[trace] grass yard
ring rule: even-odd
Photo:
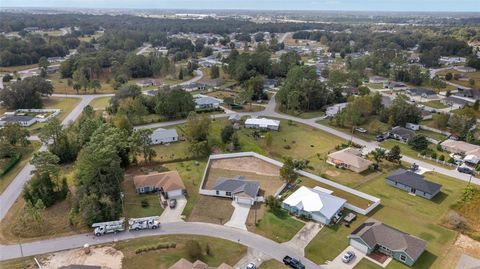
[[[448,268],[443,266],[445,256],[455,239],[457,233],[442,226],[443,218],[450,208],[460,197],[462,190],[467,184],[445,176],[434,173],[428,173],[425,178],[443,185],[442,190],[432,201],[412,196],[406,192],[386,185],[383,176],[357,187],[359,190],[383,199],[381,206],[370,216],[400,230],[414,235],[428,241],[426,251],[412,268]],[[319,263],[332,259],[342,251],[348,244],[346,236],[365,220],[363,215],[349,228],[339,227],[335,230],[327,228],[322,230],[306,249],[307,257]],[[409,268],[399,263],[393,262],[386,268]],[[358,267],[362,269],[371,267]]]
[[[77,94],[77,91],[73,89],[73,86],[68,86],[68,79],[64,78],[61,78],[59,73],[58,72],[48,76],[48,79],[51,80],[52,84],[54,88],[54,93],[63,94]],[[101,83],[101,88],[96,90],[96,93],[112,93],[115,91],[110,83],[107,83],[107,80],[106,75],[104,79],[103,77],[99,79]],[[87,92],[85,92],[83,88],[79,92],[79,94],[92,94],[94,93],[93,89],[87,90]]]
[[[129,176],[124,180],[122,184],[124,196],[124,214],[125,218],[135,218],[153,216],[160,216],[164,209],[160,206],[160,197],[156,194],[148,194],[138,195],[135,190],[133,182],[133,177]],[[148,205],[147,207],[142,206],[142,201],[147,201]]]
[[[354,130],[354,136],[367,141],[375,141],[375,136],[381,133],[384,133],[389,130],[390,126],[387,124],[380,121],[377,116],[373,116],[368,118],[365,123],[356,127],[361,127],[367,130],[366,134]],[[334,124],[333,120],[327,119],[318,121],[318,123],[322,124],[341,131],[347,133],[352,133],[352,127],[341,127]]]
[[[77,105],[80,101],[80,99],[78,98],[69,98],[55,97],[51,97],[47,99],[44,99],[44,108],[54,108],[61,109],[61,113],[56,117],[61,121],[63,121],[67,116]]]
[[[421,129],[417,131],[416,130],[417,134],[422,134],[426,136],[439,141],[442,141],[448,138],[444,135],[439,133],[427,130]]]
[[[297,220],[289,215],[287,211],[283,210],[279,210],[279,212],[273,212],[269,210],[266,210],[262,217],[257,220],[257,225],[253,225],[248,227],[249,231],[256,233],[280,243],[290,241],[296,233],[304,226],[304,223]],[[252,207],[251,213],[255,210]]]
[[[448,108],[448,106],[442,103],[438,100],[434,100],[430,101],[421,103],[422,104],[429,107],[437,109],[441,109]]]
[[[464,74],[466,79],[464,80],[459,79],[459,80],[452,79],[450,82],[461,85],[467,87],[472,87],[469,83],[468,79],[473,78],[475,81],[475,86],[473,87],[480,85],[480,71],[477,70],[476,72],[468,73],[463,73],[453,69],[447,69],[449,70],[444,70],[440,72],[438,72],[438,75],[443,76],[447,73],[450,72],[455,75],[456,74]]]
[[[258,268],[259,269],[287,269],[291,268],[278,261],[273,259],[266,261],[261,264]]]
[[[418,156],[419,152],[416,151],[406,144],[392,139],[388,139],[383,142],[379,145],[382,147],[390,150],[393,146],[397,145],[399,146],[401,150],[401,154],[404,155],[414,158],[418,158],[426,162],[444,167],[445,168],[454,169],[450,166],[447,166],[440,163],[419,157]],[[436,152],[437,156],[437,160],[442,155],[444,155],[446,161],[447,159],[448,161],[449,155],[447,152],[441,152],[436,149],[436,145],[429,143],[428,152],[430,152],[426,155],[431,156],[432,152]]]
[[[234,207],[232,205],[232,199],[228,198],[215,197],[211,196],[199,195],[193,207],[193,209],[187,221],[198,222],[204,222],[218,224],[222,225],[229,221],[234,211]]]
[[[123,252],[124,256],[122,263],[122,268],[130,269],[141,268],[153,268],[166,269],[182,258],[188,258],[188,252],[185,246],[187,241],[194,240],[199,242],[203,253],[201,260],[211,266],[217,267],[224,262],[232,266],[236,264],[247,252],[247,248],[241,245],[225,240],[203,236],[181,235],[176,235],[172,236],[150,237],[123,241],[115,244],[114,247]],[[176,243],[176,247],[168,249],[151,251],[140,254],[135,253],[136,249],[147,246],[155,245],[162,242],[166,242]],[[210,249],[210,256],[206,252],[207,244]]]
[[[370,88],[379,90],[384,89],[386,88],[384,87],[383,83],[367,83],[364,85]]]
[[[14,179],[17,175],[28,163],[30,161],[33,154],[35,152],[40,148],[40,142],[36,141],[32,141],[31,144],[25,147],[20,147],[19,150],[22,155],[22,157],[12,169],[0,178],[0,194],[2,194],[8,186]]]
[[[30,69],[39,67],[38,66],[38,64],[33,64],[29,65],[25,65],[15,66],[4,67],[0,67],[0,73],[12,73],[20,71]]]
[[[321,117],[325,115],[326,114],[322,111],[311,111],[309,112],[304,112],[294,115],[295,116],[299,117],[303,119],[309,119]]]
[[[109,106],[111,97],[105,96],[107,97],[100,97],[95,99],[90,102],[90,106],[97,110],[104,110]]]

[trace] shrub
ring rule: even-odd
[[[285,145],[284,148],[285,149],[289,150],[290,148],[291,150],[291,146],[289,145]]]
[[[188,240],[185,245],[188,257],[192,260],[197,260],[202,258],[202,250],[200,245],[198,241],[194,240]]]
[[[440,160],[438,161],[445,161],[445,156],[444,155],[440,155],[438,159]]]
[[[454,164],[455,162],[453,158],[451,157],[450,157],[447,162],[451,164]]]
[[[141,200],[141,207],[143,208],[147,208],[149,207],[149,203],[147,199],[145,198]]]
[[[146,246],[139,248],[138,247],[135,251],[136,254],[140,254],[140,253],[163,249],[176,248],[176,243],[170,242],[166,242],[164,243],[160,243],[156,245]]]
[[[435,152],[434,151],[431,155],[432,160],[433,159],[436,159],[437,157],[437,153]]]

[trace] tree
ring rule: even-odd
[[[152,141],[151,136],[153,132],[151,129],[140,129],[136,131],[135,131],[132,136],[132,142],[134,146],[134,147],[138,149],[138,153],[143,154],[143,159],[146,161],[151,162],[153,158],[153,157],[157,156],[155,151],[152,147],[153,145]],[[131,150],[134,151],[136,150]]]
[[[297,180],[298,176],[298,175],[295,170],[295,164],[293,159],[289,157],[286,157],[283,165],[281,169],[280,170],[280,175],[281,177],[286,183],[291,184]]]
[[[47,58],[43,56],[43,57],[40,58],[38,64],[39,67],[41,72],[41,77],[46,77],[47,71],[47,69],[50,64],[50,63]]]
[[[235,131],[232,125],[225,125],[221,132],[221,138],[223,143],[226,144],[230,142]]]
[[[365,86],[360,86],[362,87],[358,87],[358,91],[361,96],[367,95],[370,94],[370,90],[369,88]]]
[[[99,80],[93,80],[90,82],[90,86],[89,87],[93,89],[95,95],[97,93],[95,92],[99,89],[101,89],[101,84]]]
[[[59,141],[61,136],[65,135],[63,128],[58,118],[54,118],[50,120],[45,124],[45,125],[40,131],[39,137],[42,142],[48,145],[51,141],[52,148],[55,148],[54,152],[55,152]]]
[[[427,138],[423,135],[420,134],[415,136],[409,140],[408,145],[413,149],[417,151],[419,151],[426,150],[428,147],[428,142]]]
[[[454,75],[450,72],[447,72],[445,76],[445,80],[449,81],[452,80],[453,76]]]
[[[184,79],[183,68],[180,68],[178,76],[178,80],[183,80]]]
[[[402,158],[401,154],[401,150],[399,146],[397,145],[395,145],[386,155],[386,159],[391,162],[396,162],[400,163],[401,158]]]
[[[280,201],[273,196],[271,195],[269,195],[266,199],[266,204],[270,209],[274,213],[279,211],[281,207],[281,205]]]
[[[272,144],[273,140],[273,136],[271,132],[268,132],[265,136],[265,143],[269,148]]]
[[[82,86],[81,85],[79,82],[75,82],[73,85],[73,88],[77,93],[78,96],[80,90]]]
[[[402,95],[398,95],[393,102],[391,106],[388,111],[389,115],[389,123],[393,126],[405,126],[406,122],[415,123],[419,123],[422,118],[421,109],[416,106],[415,104],[411,104],[407,102],[407,98]]]
[[[39,77],[29,77],[10,85],[1,91],[0,92],[0,101],[3,101],[3,105],[11,109],[27,109],[42,108],[43,104],[42,96],[52,95],[53,91],[53,87],[51,83]]]
[[[441,129],[445,129],[447,128],[450,117],[451,116],[447,113],[437,113],[433,118],[434,121],[437,128]]]
[[[185,244],[185,249],[186,247],[187,254],[190,260],[198,260],[202,258],[203,256],[202,249],[199,242],[196,240],[188,240]]]
[[[195,110],[195,103],[191,94],[179,88],[169,89],[171,88],[166,88],[154,97],[156,103],[155,112],[170,119],[186,117],[191,112]]]
[[[379,148],[377,148],[371,152],[371,154],[377,165],[386,157],[386,153],[385,149]]]
[[[29,134],[28,130],[15,123],[6,123],[0,130],[0,140],[13,146],[17,145],[18,144],[24,146],[25,146],[29,143],[28,138]]]
[[[186,127],[186,138],[190,145],[190,152],[194,153],[194,155],[198,157],[203,156],[209,154],[209,147],[207,138],[210,127],[211,121],[210,117],[204,114],[198,114],[195,112],[191,112],[187,118]]]
[[[220,69],[217,65],[213,65],[210,69],[210,75],[212,79],[214,79],[219,78],[220,74]]]
[[[58,164],[60,160],[59,157],[52,153],[48,151],[40,151],[35,153],[34,153],[33,157],[30,163],[35,166],[35,168],[34,172],[37,174],[41,174],[41,175],[45,174],[49,175],[52,179],[57,179],[59,174],[60,168]]]

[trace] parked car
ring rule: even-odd
[[[284,264],[289,266],[294,269],[305,269],[305,267],[300,261],[289,256],[285,256],[283,259]]]
[[[382,134],[380,134],[376,136],[376,141],[379,142],[383,142],[385,140],[385,136]]]
[[[352,251],[348,251],[343,255],[342,260],[344,263],[348,263],[355,257],[355,253]]]
[[[175,199],[170,199],[169,203],[169,207],[173,209],[174,208],[175,208],[177,204],[177,200]]]
[[[367,133],[367,130],[364,128],[356,128],[355,130],[361,133]]]
[[[473,174],[472,168],[471,170],[469,167],[461,166],[459,166],[457,169],[457,171],[462,173],[469,174]]]
[[[250,263],[244,268],[247,269],[256,269],[256,265],[254,263]]]

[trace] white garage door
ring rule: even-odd
[[[240,204],[252,205],[253,203],[252,204],[252,199],[243,197],[235,197],[236,202]]]
[[[355,240],[350,239],[350,245],[363,252],[366,253],[368,252],[368,247],[366,245],[362,244],[359,242]]]
[[[171,191],[168,192],[168,197],[171,198],[176,198],[183,195],[183,190],[181,189],[177,190]]]

